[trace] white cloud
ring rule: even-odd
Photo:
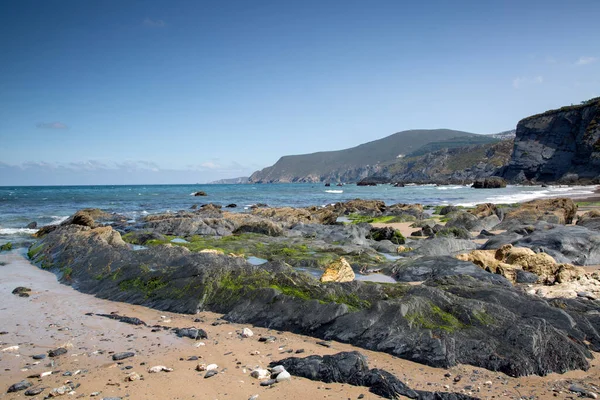
[[[591,64],[597,61],[598,59],[597,57],[583,56],[579,58],[575,64],[575,65],[579,66]]]
[[[534,84],[542,84],[544,80],[542,76],[537,76],[535,77],[518,77],[513,80],[513,86],[515,89],[519,89],[524,86]]]
[[[156,20],[149,18],[145,18],[143,21],[143,25],[148,27],[157,28],[162,28],[166,27],[166,23],[162,20],[158,19]]]
[[[68,129],[68,127],[66,124],[59,122],[41,122],[36,124],[37,128],[44,129]]]

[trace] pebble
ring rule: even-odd
[[[4,352],[10,352],[19,350],[19,346],[17,345],[13,346],[10,346],[2,349],[1,351]]]
[[[330,348],[332,347],[332,346],[330,342],[324,341],[320,341],[315,344],[320,345],[325,347]]]
[[[207,378],[209,378],[218,374],[218,371],[214,369],[212,370],[208,370],[204,376],[205,380]]]
[[[32,383],[28,381],[24,380],[23,381],[16,383],[12,385],[8,388],[7,393],[10,393],[19,391],[24,390],[32,386]]]
[[[218,365],[216,364],[210,364],[206,366],[206,370],[209,371],[218,369]]]
[[[48,351],[48,356],[51,357],[56,357],[67,353],[67,349],[63,347],[61,347],[56,349]]]
[[[132,372],[127,376],[126,381],[132,381],[139,380],[141,378],[140,375],[134,372]]]
[[[27,390],[24,394],[27,396],[33,396],[37,395],[41,393],[45,390],[45,387],[40,387],[36,388],[32,388]]]
[[[271,367],[271,372],[275,374],[278,374],[286,370],[285,369],[282,365],[278,365],[272,368]]]
[[[258,396],[260,395],[256,394],[251,396],[247,399],[250,400],[256,400],[260,397]]]
[[[260,386],[271,386],[277,383],[276,379],[270,379],[268,380],[262,381],[260,384]]]
[[[46,354],[36,354],[38,355],[33,355],[32,358],[36,360],[41,360],[46,358]]]
[[[244,338],[249,338],[253,336],[255,334],[248,328],[243,328],[241,335]]]
[[[275,336],[266,336],[268,337],[263,337],[259,338],[259,342],[264,342],[271,343],[276,341],[277,340]]]
[[[286,381],[290,381],[291,379],[291,375],[285,370],[283,371],[277,375],[276,380],[278,382]]]
[[[135,353],[131,352],[120,352],[122,353],[117,353],[112,355],[112,359],[113,361],[117,361],[121,360],[135,356]]]
[[[254,369],[250,374],[251,377],[255,378],[260,380],[269,378],[271,375],[269,371],[265,369],[257,368],[258,369]]]
[[[171,368],[169,368],[165,366],[159,365],[158,366],[154,366],[148,369],[148,372],[151,373],[156,373],[164,371],[165,372],[171,372],[174,370]]]

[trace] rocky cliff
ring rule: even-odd
[[[514,182],[524,182],[591,183],[600,181],[600,111],[600,97],[586,101],[579,105],[563,107],[559,109],[549,111],[523,119],[518,123],[513,154],[509,164],[501,174],[505,178]]]

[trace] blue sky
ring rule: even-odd
[[[447,128],[479,133],[493,133],[514,128],[522,117],[600,95],[600,2],[596,0],[558,1],[351,1],[143,1],[91,0],[33,1],[0,1],[0,185],[36,184],[194,183],[245,175],[276,162],[279,156],[350,147],[408,129]]]

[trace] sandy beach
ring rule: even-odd
[[[254,367],[265,367],[272,361],[292,356],[299,349],[305,350],[300,356],[332,354],[342,351],[358,350],[368,357],[370,366],[387,370],[415,389],[463,392],[485,399],[530,397],[537,398],[573,398],[573,394],[564,389],[573,383],[597,384],[600,380],[600,368],[597,353],[589,371],[573,371],[568,373],[516,378],[470,366],[459,365],[448,370],[430,367],[399,359],[388,354],[369,351],[334,341],[330,349],[317,344],[318,340],[310,337],[245,325],[231,324],[211,325],[220,320],[220,315],[206,312],[195,315],[166,313],[139,306],[99,299],[76,291],[71,287],[58,283],[55,276],[34,266],[18,250],[0,255],[3,278],[0,286],[3,302],[0,312],[2,330],[0,352],[2,398],[10,399],[25,398],[23,392],[5,394],[9,386],[30,376],[49,371],[54,373],[43,378],[27,379],[36,386],[48,388],[35,398],[40,398],[69,381],[78,386],[73,396],[85,398],[97,393],[98,398],[113,397],[140,399],[162,398],[167,399],[246,399],[258,394],[260,399],[284,399],[296,397],[300,392],[304,398],[355,399],[362,395],[367,399],[379,398],[365,388],[341,384],[327,384],[294,377],[291,382],[283,382],[267,388],[249,375]],[[153,331],[150,327],[132,325],[86,313],[112,313],[143,319],[149,325],[157,324],[170,327],[197,327],[207,330],[208,339],[200,341],[178,337],[168,330]],[[59,347],[66,347],[69,352],[58,357],[35,361],[30,357]],[[204,380],[204,373],[195,370],[198,363],[217,364],[220,373]],[[10,294],[17,285],[32,288],[31,297],[23,298]],[[119,362],[111,361],[112,352],[133,351],[135,356]],[[158,365],[173,368],[173,372],[148,373],[148,368]],[[241,338],[239,334],[245,326],[255,333],[252,338]],[[259,337],[272,335],[278,340],[267,344],[258,341]],[[126,377],[133,372],[142,376],[142,380],[126,382]]]

